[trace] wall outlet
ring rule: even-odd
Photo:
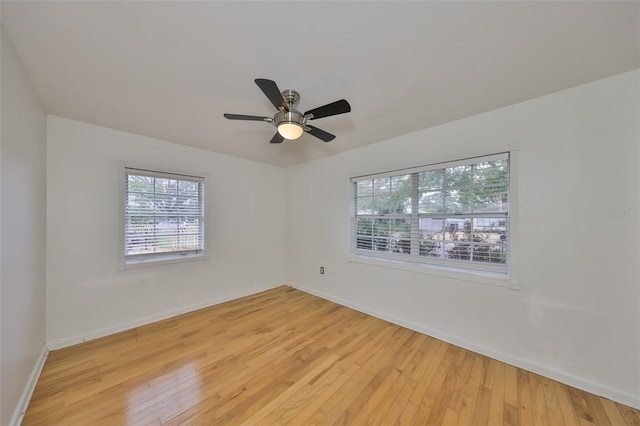
[[[322,265],[320,268],[320,274],[324,274],[325,272],[324,268]]]

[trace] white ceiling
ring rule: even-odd
[[[251,2],[173,1],[106,2],[2,1],[1,20],[47,113],[284,167],[366,145],[532,98],[640,67],[640,2],[431,2],[371,1],[349,2]],[[276,129],[263,122],[230,121],[223,118],[223,112],[271,116],[276,111],[253,81],[256,77],[274,79],[281,89],[295,89],[301,93],[300,109],[304,111],[346,97],[353,112],[312,122],[338,138],[327,144],[309,135],[278,145],[268,144]]]

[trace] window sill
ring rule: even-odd
[[[424,274],[453,279],[503,287],[515,290],[520,290],[518,281],[504,274],[481,271],[465,270],[457,268],[427,264],[415,263],[389,259],[383,259],[360,255],[352,254],[348,259],[349,262],[358,263],[373,266]]]
[[[120,266],[120,270],[132,269],[157,265],[180,263],[184,262],[208,260],[208,256],[204,253],[200,253],[196,254],[171,254],[149,257],[134,258],[126,259]]]

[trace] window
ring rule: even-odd
[[[509,271],[509,153],[500,154],[352,178],[353,209],[352,220],[352,252],[359,255],[416,262],[465,270],[486,271],[507,275]]]
[[[204,178],[129,168],[125,168],[124,231],[124,259],[126,265],[151,262],[204,257]]]

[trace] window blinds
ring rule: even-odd
[[[182,175],[130,168],[125,168],[126,183],[125,200],[125,259],[142,259],[161,255],[198,253],[204,250],[204,179],[200,177]]]
[[[352,246],[354,253],[469,269],[508,273],[509,245],[508,219],[509,207],[509,153],[501,153],[492,155],[355,177],[351,179],[353,189]]]

